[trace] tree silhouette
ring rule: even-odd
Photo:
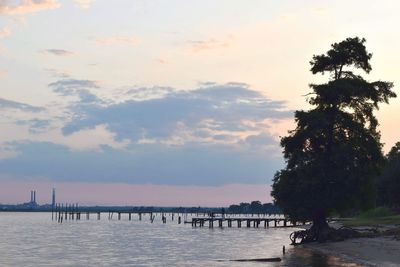
[[[314,55],[310,63],[312,74],[322,74],[326,72],[330,74],[329,82],[322,84],[310,84],[312,91],[308,96],[308,101],[314,108],[307,111],[295,111],[296,130],[289,131],[289,135],[281,139],[281,144],[286,162],[286,167],[275,174],[272,193],[276,203],[294,220],[313,220],[313,225],[308,234],[307,241],[320,240],[326,239],[329,228],[325,218],[332,212],[344,212],[350,209],[366,208],[374,204],[374,180],[378,173],[380,164],[383,158],[381,150],[380,134],[377,128],[378,122],[373,112],[381,102],[388,103],[389,98],[396,96],[392,89],[393,83],[380,81],[368,82],[358,72],[364,72],[368,74],[371,70],[370,61],[372,54],[368,53],[364,44],[366,40],[355,37],[333,44],[328,52],[322,55]]]
[[[385,159],[385,164],[382,173],[379,178],[377,183],[378,191],[378,204],[391,207],[400,208],[400,142],[397,142],[391,149],[387,155]]]

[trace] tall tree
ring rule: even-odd
[[[310,63],[312,74],[320,74],[329,73],[330,77],[327,83],[309,85],[312,90],[307,101],[315,108],[307,111],[295,111],[296,130],[289,131],[289,135],[281,139],[286,164],[285,168],[277,172],[274,178],[272,194],[276,202],[292,220],[313,220],[307,241],[324,239],[329,229],[326,219],[331,212],[344,212],[350,209],[365,208],[374,204],[374,179],[378,173],[380,164],[383,158],[381,150],[380,134],[377,128],[378,122],[373,112],[381,102],[388,103],[389,98],[396,96],[392,89],[393,83],[381,81],[369,82],[362,77],[360,72],[370,73],[371,69],[370,61],[372,54],[368,53],[365,46],[365,40],[355,37],[333,44],[326,54],[314,55]]]

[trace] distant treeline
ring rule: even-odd
[[[98,212],[107,212],[111,211],[111,212],[115,211],[128,212],[154,212],[177,213],[201,213],[220,212],[222,208],[199,207],[162,207],[142,206],[83,206],[78,208],[85,211]]]
[[[376,185],[377,197],[377,204],[381,206],[385,206],[398,209],[400,212],[400,142],[397,142],[391,149],[389,153],[385,156],[384,163],[382,169],[381,175],[378,177]]]
[[[263,204],[259,201],[253,201],[250,203],[241,203],[238,205],[231,205],[227,208],[225,207],[163,207],[141,206],[84,206],[72,207],[68,204],[68,211],[72,210],[77,211],[77,209],[82,212],[123,212],[146,213],[150,212],[179,213],[233,213],[248,214],[250,213],[255,214],[259,213],[268,214],[280,214],[283,212],[278,207],[271,203],[265,203]],[[27,205],[4,205],[0,204],[0,212],[3,211],[40,212],[52,212],[52,206],[48,204],[31,206]],[[63,206],[63,210],[65,210],[65,203]]]
[[[265,203],[263,204],[259,201],[253,201],[250,203],[241,203],[238,205],[230,205],[227,212],[230,213],[254,214],[260,213],[263,214],[281,214],[282,210],[278,207],[275,205],[271,203]]]
[[[151,212],[158,213],[156,212],[175,213],[220,213],[222,208],[206,207],[163,207],[141,206],[84,206],[72,207],[68,204],[68,210],[72,211],[71,210],[83,212],[120,212],[147,213]],[[51,212],[53,208],[50,204],[33,206],[27,205],[4,205],[0,204],[0,211],[8,211],[31,212]],[[63,210],[65,210],[65,203],[62,207]]]

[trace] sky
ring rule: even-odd
[[[278,140],[294,127],[293,111],[309,108],[305,96],[310,90],[308,84],[326,81],[330,77],[311,75],[309,62],[313,55],[325,53],[332,43],[356,36],[367,38],[366,48],[373,53],[371,63],[373,70],[365,79],[395,82],[395,93],[400,83],[400,32],[399,1],[345,1],[201,0],[0,0],[0,203],[18,203],[30,200],[30,190],[36,189],[39,203],[51,202],[51,188],[57,188],[57,201],[94,205],[221,206],[255,200],[271,202],[270,187],[275,172],[285,166]],[[385,152],[398,141],[397,126],[400,122],[400,99],[394,99],[377,112]]]

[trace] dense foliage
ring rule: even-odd
[[[378,193],[378,204],[390,207],[400,208],[400,142],[398,142],[390,151],[385,158],[385,164],[382,173],[379,178],[377,183]]]
[[[313,220],[315,224],[326,221],[326,216],[331,212],[343,212],[350,209],[358,209],[367,208],[373,205],[375,201],[375,179],[378,174],[383,158],[380,140],[380,134],[377,128],[378,122],[373,113],[380,103],[388,103],[388,99],[396,96],[392,89],[392,83],[381,81],[369,82],[355,71],[369,73],[371,70],[370,61],[372,54],[368,53],[365,46],[365,39],[355,38],[347,39],[339,43],[334,43],[329,51],[322,55],[315,55],[310,63],[312,74],[322,74],[326,72],[330,74],[329,82],[322,84],[310,84],[312,91],[309,95],[308,103],[314,107],[307,111],[300,110],[295,112],[296,129],[291,131],[281,141],[287,166],[275,174],[272,194],[277,205],[294,220]]]

